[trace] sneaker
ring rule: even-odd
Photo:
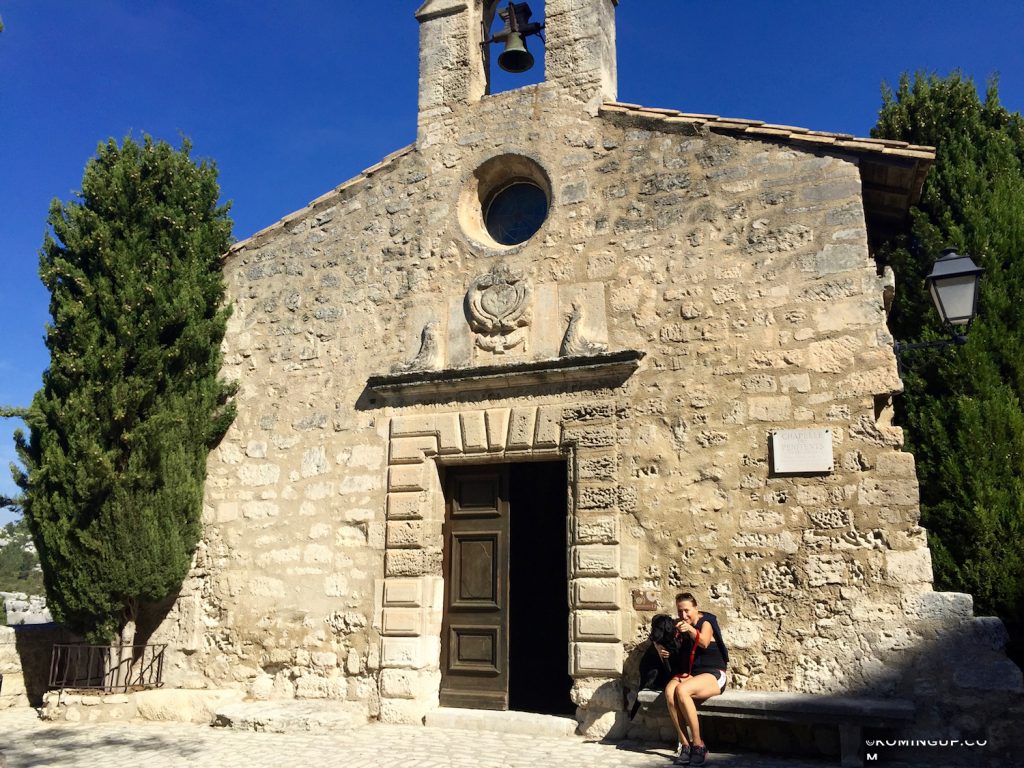
[[[707,747],[702,745],[703,746],[690,746],[689,764],[696,766],[703,765],[705,761],[708,752]]]
[[[689,745],[682,745],[674,759],[672,765],[681,766],[689,766],[691,763],[691,749]]]

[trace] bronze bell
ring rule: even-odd
[[[528,51],[523,36],[517,32],[510,32],[505,41],[505,48],[498,58],[498,64],[504,70],[511,73],[521,73],[530,69],[534,64],[534,56]]]
[[[514,2],[510,0],[506,8],[498,11],[499,17],[506,23],[502,31],[494,35],[488,42],[504,42],[505,48],[498,58],[498,65],[504,70],[511,73],[521,73],[530,69],[535,64],[534,56],[527,50],[525,38],[532,34],[539,34],[544,27],[543,23],[529,22],[532,12],[527,2]]]

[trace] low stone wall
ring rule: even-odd
[[[224,705],[240,701],[244,695],[243,691],[231,690],[197,690],[167,689],[134,692],[125,694],[105,694],[98,692],[81,692],[51,691],[45,694],[41,716],[43,720],[77,723],[98,723],[124,721],[136,719],[166,722],[189,722],[201,724],[212,724],[217,714],[217,710]]]
[[[5,626],[0,626],[0,675],[3,679],[0,689],[0,710],[17,705],[25,705],[29,702],[25,692],[24,681],[16,645],[15,633],[12,628]]]
[[[47,607],[45,597],[12,592],[0,592],[0,600],[3,604],[7,617],[7,623],[12,626],[23,624],[47,624],[52,623],[53,619]]]

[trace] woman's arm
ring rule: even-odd
[[[676,628],[681,632],[688,633],[690,637],[693,641],[698,643],[700,647],[706,649],[713,640],[713,631],[709,621],[705,621],[700,630],[698,630],[692,625],[685,621],[679,621]]]
[[[710,621],[705,621],[699,632],[695,638],[701,648],[705,649],[710,645],[713,640],[713,632]]]

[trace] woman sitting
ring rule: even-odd
[[[724,692],[728,654],[724,648],[714,615],[698,612],[696,599],[689,592],[676,595],[677,612],[680,620],[676,623],[678,651],[674,675],[665,688],[665,696],[669,713],[678,735],[681,748],[674,760],[674,765],[703,765],[708,751],[701,736],[696,704]],[[658,646],[659,655],[666,659],[672,656],[667,648]],[[690,734],[689,739],[685,730],[688,726]]]

